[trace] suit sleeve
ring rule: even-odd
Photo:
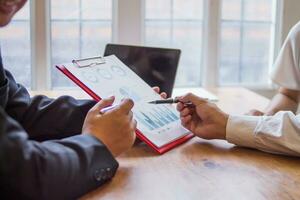
[[[89,191],[94,189],[113,177],[117,169],[118,164],[106,147],[98,140],[92,136],[86,135],[82,135],[74,136],[57,141],[37,142],[28,140],[26,132],[22,128],[15,120],[11,118],[0,108],[0,184],[1,196],[7,199],[70,199],[77,198]]]
[[[6,108],[6,112],[13,118],[19,122],[29,134],[30,139],[38,140],[41,141],[49,139],[59,139],[81,133],[82,126],[86,115],[88,111],[96,102],[92,100],[77,100],[66,95],[56,99],[51,99],[45,96],[41,96],[41,95],[31,98],[26,89],[21,85],[17,84],[10,73],[6,70],[6,76],[8,77],[9,87],[9,96]]]

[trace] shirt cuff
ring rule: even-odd
[[[255,130],[257,125],[260,119],[260,117],[254,116],[234,116],[230,115],[228,120],[226,130],[226,138],[228,142],[241,146],[249,147],[252,148],[256,148],[255,135],[256,137]]]

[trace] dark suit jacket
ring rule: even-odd
[[[79,101],[67,96],[61,97],[55,100],[42,96],[37,96],[31,99],[25,88],[17,83],[9,72],[3,69],[1,55],[0,56],[0,199],[71,199],[79,197],[87,192],[96,188],[113,177],[118,167],[118,163],[101,141],[89,135],[80,135],[83,122],[87,112],[95,103],[94,101]]]

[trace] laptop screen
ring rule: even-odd
[[[167,92],[168,96],[171,96],[175,80],[176,73],[181,51],[178,49],[156,48],[151,47],[133,46],[113,44],[107,44],[105,49],[104,56],[112,55],[116,55],[121,61],[129,67],[147,83],[151,86],[159,86],[161,89],[161,91]]]

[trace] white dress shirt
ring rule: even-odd
[[[226,133],[226,139],[231,143],[242,146],[254,148],[264,151],[274,153],[298,156],[300,156],[300,115],[296,115],[291,112],[285,111],[281,111],[272,116],[230,116],[227,124]],[[272,80],[279,85],[286,88],[300,91],[300,22],[298,22],[291,30],[279,54],[275,63],[274,69],[271,75]]]

